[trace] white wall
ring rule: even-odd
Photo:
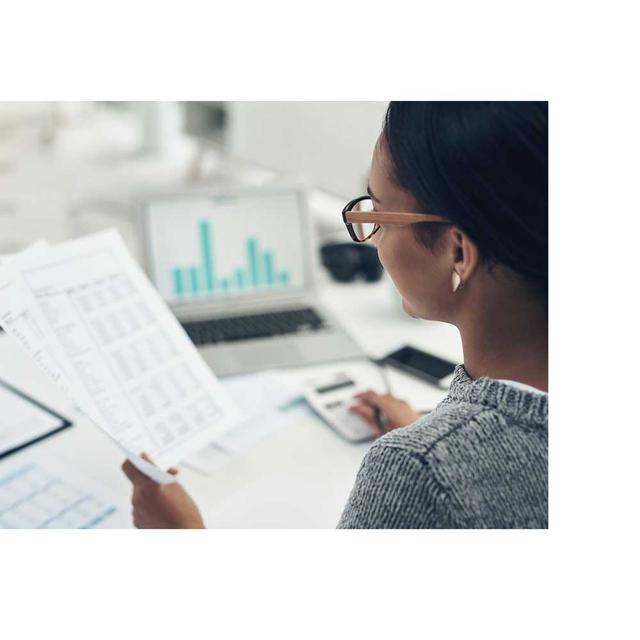
[[[347,198],[356,196],[364,192],[373,146],[380,132],[387,103],[377,102],[231,102],[229,108],[228,151],[235,156],[254,161],[292,176],[306,179],[310,184]]]

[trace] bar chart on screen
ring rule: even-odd
[[[232,195],[175,197],[151,202],[148,206],[148,231],[152,278],[162,296],[171,303],[186,303],[203,300],[287,292],[304,287],[305,261],[302,238],[304,231],[300,205],[296,193],[289,191],[240,193]]]
[[[200,258],[199,263],[183,266],[176,266],[171,269],[174,295],[178,297],[205,295],[209,296],[218,293],[225,294],[234,290],[238,292],[288,285],[290,278],[289,271],[278,269],[274,252],[261,247],[259,241],[254,237],[246,237],[243,263],[234,268],[228,266],[223,270],[217,261],[213,248],[214,225],[210,221],[200,220],[197,229]]]

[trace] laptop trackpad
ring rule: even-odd
[[[269,339],[264,341],[253,341],[241,343],[213,345],[200,349],[205,360],[217,375],[223,376],[299,363],[304,361],[304,353],[290,340]]]
[[[290,341],[274,341],[271,343],[267,343],[259,345],[240,345],[235,354],[237,361],[244,366],[250,366],[258,364],[262,361],[266,364],[280,362],[296,361],[302,358],[302,352]]]

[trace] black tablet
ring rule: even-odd
[[[0,379],[0,458],[15,452],[71,426],[70,421]]]

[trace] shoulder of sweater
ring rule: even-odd
[[[441,403],[430,413],[409,426],[391,431],[376,441],[371,449],[394,449],[422,460],[426,463],[426,458],[438,444],[446,445],[454,434],[458,436],[463,435],[465,430],[474,430],[478,422],[488,420],[497,423],[502,422],[495,419],[497,412],[493,409],[470,403],[452,403],[445,400]]]

